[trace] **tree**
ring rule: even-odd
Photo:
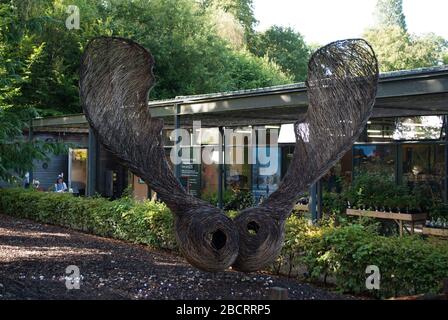
[[[448,65],[448,51],[445,51],[444,55],[443,56],[443,63],[446,65]]]
[[[403,0],[378,0],[376,5],[376,9],[375,14],[378,26],[381,27],[392,27],[396,26],[400,28],[405,31],[407,31],[406,21],[405,16],[403,10]]]
[[[222,10],[231,14],[238,20],[242,27],[243,27],[246,39],[246,42],[250,43],[255,34],[254,28],[258,21],[256,19],[254,14],[253,5],[253,0],[200,0],[202,6],[206,8],[217,8]]]
[[[64,150],[62,145],[33,140],[29,142],[22,134],[28,130],[30,119],[40,116],[81,112],[78,89],[78,73],[80,57],[85,46],[92,37],[103,35],[130,37],[152,51],[156,61],[155,73],[157,81],[151,99],[171,98],[175,96],[244,89],[288,83],[293,80],[273,63],[253,55],[244,49],[244,44],[234,45],[242,36],[232,32],[232,28],[244,26],[249,30],[254,23],[250,0],[229,1],[219,10],[205,9],[194,0],[136,0],[132,1],[112,0],[11,0],[0,2],[0,179],[10,180],[32,168],[33,159],[47,159],[47,155],[52,152],[58,153]],[[77,5],[80,11],[81,25],[79,30],[68,30],[65,24],[68,5]],[[216,17],[224,13],[229,18],[226,25],[218,25]]]
[[[12,182],[32,168],[34,159],[48,159],[48,153],[58,153],[64,150],[63,145],[36,140],[27,140],[23,135],[23,130],[29,128],[29,120],[37,116],[36,109],[23,96],[24,88],[30,84],[32,71],[35,65],[41,61],[44,45],[36,46],[24,39],[24,29],[25,25],[18,15],[15,7],[0,4],[0,113],[0,180]],[[26,11],[20,11],[21,15],[28,14],[33,6],[25,6]]]
[[[255,48],[253,50],[257,55],[262,57],[265,56],[271,61],[277,64],[281,69],[284,72],[292,75],[295,81],[302,81],[306,79],[307,71],[307,65],[310,55],[310,50],[300,33],[296,32],[291,27],[272,26],[263,33],[259,35]]]
[[[378,57],[381,71],[385,72],[390,71],[411,69],[435,66],[443,63],[443,53],[447,46],[446,41],[442,38],[433,34],[429,34],[422,36],[411,35],[401,28],[396,26],[388,26],[390,27],[375,28],[369,29],[364,33],[364,37],[373,47]]]
[[[444,63],[444,59],[443,55],[447,48],[447,42],[442,38],[432,33],[420,36],[410,34],[407,30],[405,16],[403,12],[402,0],[378,0],[375,13],[377,20],[377,25],[373,28],[366,30],[363,37],[370,42],[378,56],[381,71],[386,71],[401,70],[435,66]]]
[[[234,49],[244,49],[246,45],[245,38],[245,31],[242,25],[238,21],[232,14],[221,9],[219,8],[213,10],[211,14],[217,30],[217,34],[223,39],[227,41],[231,44]]]
[[[32,54],[32,48],[40,48],[39,57],[32,65],[27,75],[27,82],[23,84],[20,95],[15,98],[21,103],[32,106],[43,115],[71,113],[81,112],[78,95],[78,71],[80,56],[84,47],[92,37],[102,35],[112,35],[132,38],[150,50],[156,59],[155,71],[157,83],[152,93],[152,99],[172,98],[177,95],[199,94],[234,89],[250,89],[254,81],[245,82],[233,80],[231,61],[237,57],[242,58],[241,64],[253,70],[253,65],[246,64],[246,55],[239,53],[245,46],[241,28],[252,28],[254,23],[250,0],[215,1],[220,5],[210,6],[207,10],[195,0],[137,0],[131,1],[113,0],[109,1],[95,0],[12,0],[2,6],[12,12],[16,23],[10,24],[10,29],[15,29],[22,34],[15,42],[8,38],[4,40],[5,45],[15,49],[14,60],[23,61]],[[274,65],[252,57],[252,61],[258,63],[258,77],[270,73],[268,85],[275,85],[290,82],[290,78]],[[65,25],[67,5],[75,5],[79,7],[81,15],[81,30],[68,30]],[[217,21],[224,13],[228,19],[223,23]],[[257,79],[266,83],[265,79]]]

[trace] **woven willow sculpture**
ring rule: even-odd
[[[113,37],[100,37],[92,40],[86,48],[81,60],[80,75],[80,93],[82,106],[90,125],[103,145],[125,163],[132,172],[144,179],[172,211],[175,217],[175,233],[181,252],[191,264],[200,269],[208,271],[224,270],[230,266],[241,271],[255,271],[272,262],[278,255],[283,243],[285,221],[294,207],[298,195],[325,174],[327,170],[347,152],[361,132],[371,114],[376,92],[378,77],[377,61],[371,48],[365,41],[356,39],[334,42],[318,50],[310,59],[308,81],[309,108],[306,117],[295,125],[296,137],[296,148],[291,165],[279,188],[260,206],[242,211],[233,222],[223,211],[186,193],[172,172],[165,156],[162,141],[163,121],[151,117],[147,105],[148,94],[154,83],[153,69],[154,61],[149,52],[131,40]]]

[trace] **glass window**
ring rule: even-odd
[[[442,144],[405,144],[402,146],[403,154],[403,180],[411,189],[417,187],[415,186],[425,187],[431,192],[438,197],[442,198],[443,185],[445,172],[445,157],[444,150],[445,146]]]
[[[200,130],[201,144],[204,145],[218,145],[219,143],[219,129],[217,128],[201,128]]]
[[[283,178],[287,171],[293,158],[294,151],[295,149],[295,145],[282,145],[280,146],[281,154],[281,177]]]
[[[388,174],[393,176],[395,171],[395,167],[396,147],[393,145],[355,145],[353,148],[353,154],[354,174],[366,172],[374,172]]]
[[[201,194],[204,196],[216,194],[218,190],[219,174],[219,152],[218,146],[213,146],[217,149],[213,149],[211,156],[211,161],[205,161],[207,162],[202,161],[201,168],[202,166],[202,179]],[[205,147],[201,150],[204,151]]]
[[[377,118],[368,121],[366,131],[359,139],[360,142],[390,142],[404,140],[438,140],[442,138],[443,116],[417,116],[415,117]]]
[[[162,140],[165,147],[173,146],[174,144],[174,139],[171,139],[170,134],[171,136],[172,129],[165,129],[163,130],[162,131]]]
[[[252,171],[252,175],[253,179],[252,184],[252,192],[254,197],[255,203],[260,203],[276,190],[277,190],[281,179],[281,153],[278,147],[274,147],[258,146],[254,155],[255,159],[253,160]]]
[[[88,150],[83,148],[84,149],[70,149],[69,159],[70,163],[69,165],[68,182],[68,187],[72,189],[74,193],[81,195],[85,195],[86,191],[87,181],[87,160]]]
[[[250,191],[251,175],[251,166],[247,163],[243,164],[229,164],[225,166],[226,186],[232,189],[243,190]]]
[[[393,135],[395,128],[395,118],[380,118],[378,119],[371,119],[367,124],[367,139],[363,139],[364,142],[391,142],[393,139]]]
[[[248,147],[252,140],[252,128],[248,127],[243,128],[229,129],[225,128],[225,137],[226,141],[225,150],[225,166],[226,186],[232,189],[249,191],[251,186],[251,166],[249,162],[253,160],[251,154],[254,150]]]
[[[443,120],[442,116],[421,116],[419,117],[397,118],[395,128],[393,135],[393,140],[437,140],[441,139],[442,130],[443,124]]]

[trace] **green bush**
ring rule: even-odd
[[[343,195],[338,193],[332,192],[323,192],[322,200],[323,206],[323,212],[328,215],[339,215],[339,216],[345,213],[346,206],[347,204],[346,200]]]
[[[415,210],[419,209],[413,198],[408,188],[404,186],[396,184],[392,176],[385,175],[382,173],[359,173],[351,184],[344,193],[344,197],[348,200],[352,207],[373,210],[377,210],[396,211]]]
[[[223,207],[225,211],[234,210],[242,210],[254,206],[254,199],[252,194],[250,191],[235,189],[230,190],[226,190],[223,194]],[[218,193],[214,192],[210,192],[212,193],[207,193],[202,196],[203,200],[208,202],[215,206],[218,206]]]
[[[427,293],[436,293],[440,291],[443,279],[448,277],[448,246],[446,242],[433,242],[424,240],[417,236],[400,238],[382,236],[376,233],[373,227],[368,227],[356,224],[335,228],[328,228],[320,234],[311,236],[303,243],[304,253],[303,260],[311,277],[315,279],[328,275],[335,278],[337,287],[340,291],[361,294],[373,294],[379,297],[386,297]],[[380,291],[367,291],[365,286],[366,276],[365,270],[368,265],[375,265],[379,267],[381,275]]]
[[[160,248],[173,249],[177,248],[173,230],[173,218],[169,210],[163,203],[152,201],[137,202],[128,197],[113,201],[102,198],[87,198],[75,197],[69,194],[36,192],[32,190],[14,189],[1,189],[0,194],[0,211],[8,215],[35,220],[40,222],[58,225],[102,236],[115,238],[137,243],[141,243]]]
[[[294,266],[305,265],[311,279],[334,278],[338,289],[345,293],[372,294],[372,291],[366,291],[365,282],[367,276],[365,272],[367,266],[376,264],[381,270],[381,287],[373,293],[380,297],[438,292],[443,279],[448,277],[448,243],[442,240],[424,239],[418,236],[406,237],[386,237],[379,235],[375,224],[347,224],[336,227],[332,218],[321,221],[319,225],[312,225],[306,218],[293,215],[287,220],[286,227],[285,244],[277,261],[272,267],[276,272],[283,266],[289,266],[289,273]],[[19,189],[0,189],[0,212],[13,216],[59,225],[86,232],[172,250],[177,248],[173,231],[173,217],[169,210],[163,203],[151,201],[137,202],[128,197],[113,201],[101,198],[86,198],[74,197],[69,194],[48,193]],[[228,216],[233,217],[237,216],[237,211],[229,211]]]

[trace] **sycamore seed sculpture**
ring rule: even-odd
[[[103,145],[127,165],[132,172],[144,179],[174,213],[176,238],[182,253],[193,266],[206,271],[220,271],[229,267],[246,272],[255,271],[269,264],[278,256],[283,243],[285,221],[295,205],[298,195],[325,174],[351,147],[360,134],[371,114],[377,90],[378,74],[378,65],[373,49],[362,39],[353,39],[334,42],[316,51],[309,61],[307,82],[309,105],[306,116],[295,124],[296,146],[292,162],[279,188],[260,206],[243,210],[233,221],[225,215],[223,211],[186,193],[172,172],[166,159],[162,141],[163,121],[151,117],[147,106],[148,94],[154,83],[153,68],[154,60],[151,54],[140,45],[130,40],[116,37],[99,37],[90,41],[81,59],[80,74],[80,95],[83,108],[90,125]]]

